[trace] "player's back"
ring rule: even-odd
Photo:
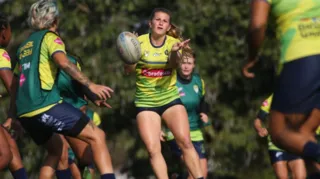
[[[304,57],[313,55],[320,54],[320,0],[266,0],[271,5],[271,9],[272,17],[275,18],[277,27],[277,35],[280,40],[281,44],[281,61],[282,63],[298,59]]]

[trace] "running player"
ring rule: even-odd
[[[87,88],[71,78],[66,72],[60,70],[58,77],[57,85],[60,91],[60,94],[64,101],[79,109],[89,117],[93,122],[97,126],[99,126],[101,122],[99,115],[88,108],[87,107],[87,102],[84,97],[87,96],[92,101],[98,105],[101,105],[101,102],[97,99],[100,99],[89,91]],[[73,143],[73,145],[77,146],[75,150],[78,159],[81,166],[89,166],[92,175],[94,171],[92,167],[93,165],[91,150],[87,143],[74,138],[66,137],[69,142]],[[74,153],[70,147],[68,147],[68,160],[69,166],[72,175],[79,175],[78,171],[80,171],[74,161],[75,157]],[[81,70],[82,62],[80,58],[72,55],[68,54],[68,59],[74,64]],[[61,158],[59,165],[64,166],[63,162],[67,164],[67,161],[63,161]],[[104,102],[105,106],[108,106],[108,104]],[[84,169],[83,167],[80,169]]]
[[[142,57],[136,65],[125,65],[126,72],[136,71],[136,95],[135,104],[137,111],[137,123],[139,132],[142,139],[145,144],[148,151],[151,164],[154,172],[157,178],[162,179],[168,178],[167,166],[161,152],[161,145],[159,137],[161,133],[161,117],[175,137],[178,145],[181,149],[187,166],[194,178],[203,178],[198,156],[192,144],[190,137],[189,126],[187,113],[181,102],[176,84],[176,69],[179,65],[181,57],[179,50],[187,46],[189,40],[181,42],[179,40],[165,34],[170,30],[171,24],[171,13],[167,9],[159,8],[155,8],[152,13],[149,22],[151,33],[138,36],[141,46]]]
[[[0,169],[3,169],[8,166],[9,169],[15,179],[27,179],[27,174],[23,165],[17,145],[14,139],[12,138],[7,130],[15,127],[11,127],[11,121],[14,116],[13,112],[9,110],[9,117],[7,121],[3,125],[4,128],[0,127],[0,137],[1,143],[0,150]],[[1,31],[0,33],[2,38],[0,40],[0,77],[4,84],[6,89],[10,94],[11,90],[11,84],[13,76],[11,69],[11,61],[10,57],[8,53],[4,48],[9,44],[11,37],[11,28],[6,16],[0,12],[0,25]],[[15,128],[16,131],[21,129]],[[20,125],[16,122],[16,126]]]
[[[204,99],[205,95],[205,85],[203,79],[197,74],[193,72],[195,67],[195,59],[196,61],[195,53],[184,53],[182,57],[180,68],[178,71],[177,80],[177,85],[179,92],[181,100],[187,111],[189,120],[191,140],[197,152],[200,159],[200,163],[203,174],[205,179],[207,176],[207,160],[204,145],[204,139],[203,134],[201,128],[209,124],[207,113],[208,111],[208,106]],[[174,155],[179,158],[182,158],[182,153],[175,140],[171,132],[167,129],[165,137]],[[189,174],[188,178],[192,179],[193,177]]]
[[[62,40],[56,33],[59,23],[59,13],[56,4],[52,2],[42,0],[33,4],[30,9],[28,21],[32,28],[36,30],[22,43],[17,52],[18,62],[15,69],[15,73],[16,77],[13,78],[12,89],[11,104],[16,104],[16,109],[19,120],[24,128],[38,145],[43,145],[47,151],[47,156],[41,168],[39,178],[41,179],[54,177],[55,169],[61,157],[63,146],[62,138],[57,133],[77,138],[82,140],[91,145],[93,153],[93,158],[100,173],[102,179],[115,179],[109,153],[106,145],[104,132],[93,124],[87,116],[78,109],[67,103],[61,101],[60,93],[56,84],[56,77],[59,69],[63,70],[80,83],[86,86],[100,98],[106,100],[112,91],[109,87],[98,85],[93,83],[82,73],[78,69],[76,65],[69,61],[66,55],[64,44]]]
[[[271,109],[270,130],[272,141],[279,147],[289,152],[297,154],[315,160],[320,157],[320,145],[316,144],[315,131],[320,123],[320,78],[320,43],[320,1],[306,0],[253,0],[251,4],[251,15],[248,38],[248,47],[249,51],[248,62],[243,68],[243,72],[246,77],[251,78],[255,75],[248,71],[257,61],[258,52],[264,38],[266,29],[269,11],[270,11],[276,21],[277,35],[280,39],[281,45],[281,52],[279,70],[280,72],[277,78]]]
[[[255,129],[260,137],[264,137],[268,136],[268,147],[270,160],[273,167],[273,169],[277,178],[280,179],[289,178],[288,168],[291,171],[293,178],[297,178],[301,179],[306,178],[306,169],[304,161],[301,157],[293,154],[291,154],[275,146],[268,135],[268,132],[266,128],[262,127],[262,121],[265,121],[269,113],[272,100],[272,95],[269,97],[263,102],[259,112],[256,119],[255,118],[254,125]]]

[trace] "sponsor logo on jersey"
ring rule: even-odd
[[[180,96],[185,96],[185,92],[184,94],[183,89],[182,87],[179,87],[178,90]]]
[[[172,72],[172,69],[143,69],[141,70],[141,74],[142,76],[151,77],[158,77],[171,76]]]
[[[160,56],[162,54],[160,53],[155,52],[153,55],[155,57]]]
[[[166,51],[164,53],[167,57],[169,53],[168,54],[168,50],[164,50]]]
[[[21,74],[20,76],[20,80],[19,81],[20,87],[23,85],[26,79],[24,75],[25,74]]]
[[[145,51],[144,54],[145,57],[148,57],[149,55],[149,51]]]
[[[194,85],[193,88],[196,93],[200,92],[199,91],[199,87],[196,85]]]
[[[6,52],[5,51],[2,55],[6,60],[10,61],[10,57],[8,53]]]
[[[57,37],[54,41],[56,43],[60,45],[63,45],[63,40],[62,42],[61,38]]]
[[[269,105],[269,102],[266,100],[265,100],[262,105],[263,106],[265,107]]]

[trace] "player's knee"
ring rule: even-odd
[[[147,152],[148,150],[149,157],[151,157],[151,158],[160,154],[161,154],[161,145],[159,144],[153,143],[149,143],[151,144],[146,144]]]
[[[105,131],[103,131],[100,129],[96,127],[91,134],[89,138],[89,142],[91,145],[95,144],[99,144],[103,143],[103,145],[106,141],[106,136],[104,132]]]
[[[185,136],[179,139],[180,140],[176,140],[177,142],[177,143],[181,149],[182,150],[189,149],[193,147],[193,145],[189,135],[185,135]]]

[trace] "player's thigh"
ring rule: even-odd
[[[160,141],[161,123],[161,119],[158,113],[157,113],[153,111],[141,111],[143,112],[139,112],[136,117],[138,130],[141,137],[147,147],[147,148],[149,151],[154,149],[154,147],[160,147]]]
[[[172,106],[165,111],[162,116],[167,126],[173,134],[178,143],[183,140],[190,140],[190,131],[188,117],[185,107],[182,105],[179,104],[177,105]]]
[[[305,163],[303,159],[297,156],[296,159],[293,159],[289,161],[288,162],[289,167],[291,172],[293,176],[293,178],[299,179],[303,179],[306,178],[306,167]]]

